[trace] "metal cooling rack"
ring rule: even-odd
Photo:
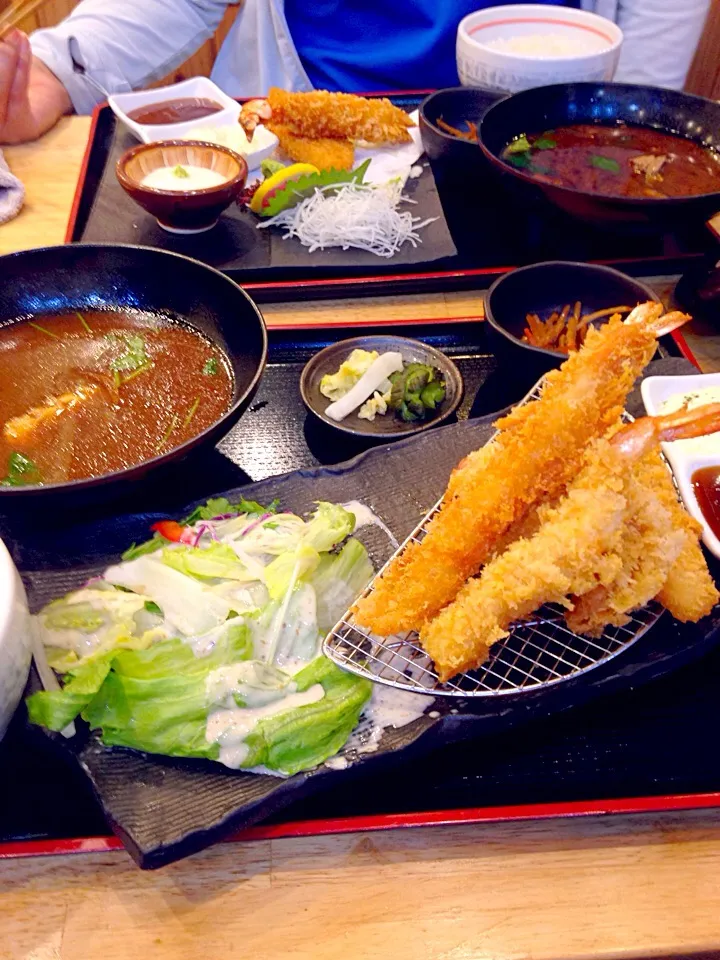
[[[349,610],[324,640],[324,653],[340,667],[365,678],[395,688],[433,696],[468,698],[504,695],[537,689],[561,682],[582,674],[613,658],[645,634],[657,622],[664,609],[654,602],[633,614],[625,626],[607,628],[599,639],[576,635],[565,624],[562,606],[551,604],[543,606],[533,617],[512,626],[508,637],[493,645],[488,658],[478,669],[460,674],[446,682],[440,681],[430,658],[419,645],[417,632],[411,631],[384,637],[373,634],[358,625]],[[422,542],[428,523],[439,511],[441,501],[437,502],[376,576],[402,552],[410,541]],[[518,405],[538,398],[544,381],[543,377]],[[373,589],[372,581],[362,596]],[[629,422],[633,419],[628,413],[623,416]]]

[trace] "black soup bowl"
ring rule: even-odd
[[[661,302],[653,290],[645,284],[610,267],[569,261],[549,261],[519,268],[497,279],[485,294],[485,315],[493,348],[500,361],[520,367],[531,383],[560,364],[568,357],[563,352],[534,346],[522,340],[527,313],[536,313],[545,321],[554,310],[561,310],[564,305],[581,301],[583,314],[621,305],[632,307],[647,301]]]
[[[610,227],[626,224],[668,226],[678,220],[693,218],[701,222],[720,211],[720,191],[701,195],[672,198],[634,197],[612,197],[545,182],[513,166],[501,157],[502,151],[515,137],[575,124],[594,124],[612,126],[621,123],[655,128],[660,131],[681,136],[713,150],[720,151],[720,103],[681,92],[640,85],[613,83],[576,83],[550,85],[519,92],[496,103],[487,110],[480,123],[479,142],[484,155],[516,190],[519,198],[531,201],[541,195],[562,210],[579,219]]]
[[[55,497],[94,500],[123,494],[131,484],[149,472],[178,461],[200,447],[214,445],[229,431],[248,407],[258,387],[267,357],[267,335],[263,317],[254,302],[238,285],[218,271],[188,257],[151,248],[128,245],[76,244],[23,251],[0,258],[0,328],[21,320],[76,311],[145,311],[195,327],[227,356],[233,375],[233,393],[228,409],[209,427],[175,448],[136,465],[95,477],[45,485],[0,486],[0,512],[11,513],[28,498],[40,505]]]

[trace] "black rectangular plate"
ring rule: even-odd
[[[438,260],[403,262],[360,254],[357,265],[319,266],[308,253],[307,269],[299,265],[273,268],[254,263],[250,256],[241,269],[225,261],[224,242],[235,249],[252,241],[251,232],[213,239],[214,232],[197,238],[171,240],[159,230],[145,234],[135,241],[161,245],[218,266],[243,285],[258,302],[303,301],[313,299],[425,292],[483,287],[494,277],[522,264],[552,259],[566,259],[615,264],[637,276],[680,273],[712,251],[716,242],[703,223],[686,224],[674,233],[649,232],[631,233],[597,229],[568,219],[563,213],[539,199],[535,205],[519,204],[514,194],[479,168],[477,181],[440,187],[440,200],[458,253]],[[108,106],[96,109],[89,146],[66,239],[73,242],[88,240],[88,224],[110,160],[119,138],[124,138],[123,128]],[[421,93],[388,93],[392,101],[410,112],[424,99]],[[93,241],[110,240],[94,231]]]
[[[713,682],[720,665],[712,654],[701,668],[684,666],[686,680],[655,680],[639,695],[626,691],[557,718],[549,714],[649,679],[702,654],[714,643],[714,623],[683,631],[668,618],[609,671],[598,670],[581,684],[570,683],[551,698],[524,697],[518,705],[500,713],[493,704],[476,707],[474,715],[457,715],[397,733],[378,754],[347,774],[325,771],[282,783],[230,773],[216,767],[143,758],[123,751],[107,752],[93,744],[77,746],[78,756],[102,803],[98,805],[71,751],[61,750],[39,731],[27,728],[21,711],[0,750],[0,768],[13,789],[0,793],[0,841],[106,833],[109,820],[142,866],[158,866],[198,849],[229,831],[263,817],[317,819],[444,808],[706,790],[720,787],[720,765],[699,747],[699,726],[716,720]],[[273,333],[270,365],[252,414],[246,415],[225,443],[225,451],[248,470],[228,475],[224,484],[212,458],[202,464],[187,463],[173,474],[173,490],[155,490],[156,505],[147,503],[151,488],[137,490],[133,502],[63,524],[56,519],[41,535],[4,518],[1,525],[24,574],[34,606],[82,579],[85,570],[106,562],[132,539],[143,536],[155,510],[171,514],[188,500],[266,476],[249,491],[262,499],[278,495],[289,508],[304,510],[317,497],[368,501],[401,537],[436,497],[457,458],[489,436],[489,418],[466,422],[464,417],[519,400],[529,384],[497,378],[480,323],[443,327],[434,342],[455,358],[466,380],[467,395],[460,423],[387,448],[377,447],[344,466],[327,468],[321,464],[340,455],[332,437],[305,446],[309,428],[296,389],[301,364],[327,340],[327,332]],[[672,731],[673,744],[687,736],[695,748],[667,753],[658,747],[658,727]],[[657,360],[651,373],[687,370],[685,360]],[[431,767],[421,757],[440,744],[451,744],[434,755]],[[515,731],[514,726],[532,717],[534,724]],[[289,468],[300,471],[288,476],[272,476]],[[278,443],[268,446],[267,437],[278,435]]]

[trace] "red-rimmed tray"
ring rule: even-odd
[[[646,276],[681,272],[713,250],[716,241],[704,224],[686,224],[681,232],[625,235],[595,229],[566,220],[560,212],[543,206],[519,208],[511,195],[486,172],[479,178],[479,188],[441,189],[440,198],[458,253],[442,258],[400,263],[367,256],[355,266],[318,267],[308,254],[308,264],[269,268],[235,256],[237,249],[228,257],[217,247],[207,255],[208,233],[205,240],[168,238],[160,230],[139,236],[144,243],[161,245],[212,263],[242,283],[259,302],[302,301],[316,299],[469,289],[487,285],[491,279],[521,264],[548,259],[575,259],[615,265],[633,274]],[[99,190],[106,190],[111,177],[102,185],[110,157],[117,154],[117,138],[125,135],[109,107],[100,105],[94,112],[91,130],[66,235],[67,242],[95,241],[139,242],[134,232],[104,236],[96,225],[88,236],[88,225]],[[369,95],[386,96],[410,111],[422,101],[425,91]],[[121,195],[113,196],[113,211],[133,203]],[[241,243],[249,242],[247,230]]]
[[[566,713],[535,716],[533,724],[496,732],[481,739],[456,739],[431,756],[402,755],[375,773],[371,766],[361,778],[298,800],[260,824],[230,838],[244,840],[547,817],[591,815],[720,806],[720,764],[703,748],[704,734],[720,721],[716,692],[720,676],[720,654],[707,647],[701,662],[689,662],[677,672],[634,689],[618,691]],[[16,785],[25,778],[25,792],[3,791],[0,797],[0,857],[116,850],[121,843],[112,837],[92,797],[39,733],[28,739],[16,726],[0,749],[0,767]],[[254,466],[253,479],[276,474],[284,467],[328,463],[348,455],[353,451],[326,451],[307,430],[298,398],[290,390],[305,359],[326,343],[359,332],[336,325],[332,330],[304,329],[271,330],[271,356],[268,374],[255,402],[257,422],[244,421],[246,433],[230,439],[223,452],[240,467]],[[483,324],[467,322],[403,323],[404,331],[441,347],[460,365],[469,391],[460,417],[483,413],[514,400],[507,392],[507,371],[498,371],[485,342]],[[243,459],[249,445],[266,434],[274,418],[297,419],[297,436],[262,461]],[[47,817],[49,806],[56,815],[59,796],[68,807],[52,824]],[[213,474],[213,489],[231,485],[230,477]],[[664,346],[665,357],[677,355],[679,347],[671,341]],[[183,496],[206,495],[190,483]],[[516,372],[515,392],[525,389]]]

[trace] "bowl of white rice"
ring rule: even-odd
[[[459,24],[456,49],[458,74],[462,85],[515,92],[547,84],[586,81],[612,81],[618,62],[623,35],[619,27],[608,19],[586,11],[540,4],[519,4],[493,7],[467,15]]]

